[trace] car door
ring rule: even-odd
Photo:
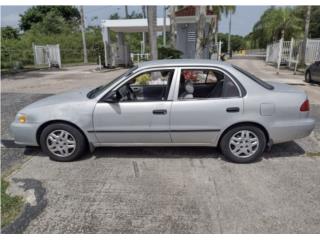
[[[93,115],[94,129],[98,141],[102,144],[126,144],[137,144],[141,143],[145,144],[166,143],[170,143],[169,124],[172,102],[171,83],[175,76],[175,69],[160,69],[150,70],[138,73],[133,76],[118,87],[114,91],[121,95],[128,84],[134,95],[133,99],[129,99],[124,96],[120,96],[120,102],[110,103],[101,101],[97,103]]]
[[[175,89],[175,97],[172,105],[171,114],[170,126],[172,141],[177,144],[206,145],[216,145],[218,137],[223,129],[243,112],[243,101],[241,97],[241,93],[239,88],[233,80],[224,72],[220,70],[208,68],[181,68],[179,74],[180,78],[179,87]],[[212,89],[210,93],[206,95],[200,95],[208,91],[203,91],[203,84],[207,84],[208,88]],[[190,91],[187,95],[183,93],[185,81],[189,86],[184,88]],[[197,92],[197,84],[201,84],[201,92]],[[184,71],[194,72],[194,74],[184,74]],[[193,85],[193,93],[190,95],[191,90],[190,84]],[[212,72],[209,78],[210,71]],[[202,81],[205,77],[205,82]],[[214,87],[212,88],[213,83]]]

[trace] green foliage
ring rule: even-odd
[[[134,82],[138,85],[147,85],[147,83],[151,80],[151,76],[150,73],[147,73],[140,75],[137,77],[136,78],[136,82]]]
[[[255,24],[251,33],[246,36],[246,44],[251,48],[262,48],[266,47],[268,43],[281,39],[282,34],[284,34],[284,39],[289,41],[292,37],[295,38],[303,38],[304,32],[304,28],[307,6],[297,6],[295,7],[271,7],[266,10],[260,18],[260,20]],[[310,38],[320,38],[320,6],[311,6],[311,13],[309,35]]]
[[[59,16],[65,20],[66,22],[74,24],[79,23],[80,19],[80,14],[79,10],[75,7],[71,6],[33,6],[25,11],[24,14],[20,15],[20,28],[25,31],[29,30],[35,24],[43,22],[46,17],[48,14],[56,16]]]
[[[158,48],[158,58],[161,59],[180,59],[182,54],[183,54],[182,52],[176,49],[168,47],[162,47]]]
[[[309,38],[320,38],[320,6],[311,6],[311,13],[309,31]],[[301,19],[305,19],[307,10],[307,7],[305,6],[297,6],[296,8],[295,6],[294,12],[297,16],[297,17]]]
[[[244,37],[237,35],[231,35],[231,50],[234,51],[238,51],[246,48],[246,42]],[[228,34],[220,33],[219,33],[218,37],[221,42],[222,42],[221,51],[223,52],[227,52],[228,44]]]
[[[6,191],[9,185],[10,184],[3,179],[1,179],[1,227],[3,227],[8,224],[12,222],[19,214],[23,205],[23,201],[21,197],[15,196],[13,197],[7,194]]]
[[[33,58],[32,44],[42,45],[53,44],[60,44],[61,58],[63,64],[72,63],[83,63],[83,58],[82,41],[81,32],[70,29],[70,27],[66,25],[61,31],[60,33],[51,33],[49,32],[45,34],[37,27],[33,27],[22,35],[19,39],[6,39],[2,38],[1,51],[1,68],[13,68],[19,61],[23,66],[28,65],[33,65],[34,57]],[[102,57],[102,62],[104,62],[104,54],[102,37],[100,27],[89,27],[86,31],[86,35],[88,55],[89,62],[98,63],[98,55]]]
[[[12,27],[8,26],[6,27],[2,27],[1,30],[1,38],[4,39],[18,39],[19,35],[18,30]]]

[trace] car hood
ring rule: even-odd
[[[304,91],[294,86],[283,83],[276,82],[270,81],[267,82],[272,85],[274,87],[273,91],[281,92],[285,92],[300,93],[304,93]]]
[[[65,104],[75,102],[79,103],[79,102],[83,101],[87,101],[89,100],[86,95],[92,89],[81,89],[73,91],[63,93],[47,97],[37,101],[29,105],[22,110],[37,108],[47,106],[61,104]]]

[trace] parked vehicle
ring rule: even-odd
[[[313,81],[316,82],[320,82],[320,61],[316,61],[308,67],[305,72],[305,81],[309,83]]]
[[[79,158],[88,147],[92,151],[97,147],[112,146],[218,146],[227,159],[234,162],[245,163],[256,161],[268,147],[275,143],[280,143],[308,136],[314,128],[315,121],[309,117],[309,102],[305,92],[289,85],[272,82],[268,83],[235,66],[208,60],[163,60],[142,63],[110,82],[94,89],[69,92],[49,97],[36,102],[19,111],[11,127],[16,144],[36,146],[40,145],[42,149],[51,159],[59,161],[70,161]]]

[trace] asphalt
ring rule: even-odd
[[[300,86],[312,92],[312,114],[317,120],[315,131],[309,137],[282,144],[274,145],[271,152],[266,152],[258,162],[251,164],[234,164],[226,161],[216,148],[196,148],[192,147],[182,148],[101,148],[75,162],[63,163],[51,161],[36,148],[32,154],[27,155],[22,148],[15,148],[10,141],[8,127],[17,111],[24,106],[51,93],[60,92],[63,87],[53,80],[52,72],[47,76],[45,72],[40,72],[43,85],[39,84],[39,79],[34,72],[30,77],[20,76],[18,81],[10,79],[4,81],[6,91],[2,90],[2,136],[2,140],[7,140],[6,145],[1,148],[2,154],[1,160],[3,173],[9,174],[6,178],[10,181],[9,194],[21,195],[26,199],[27,205],[20,217],[11,225],[6,228],[5,232],[10,233],[22,232],[27,233],[320,233],[320,180],[319,176],[320,164],[320,157],[312,154],[320,152],[320,108],[317,87],[306,85]],[[71,69],[57,73],[60,81],[72,82],[81,87],[92,85],[88,79],[94,78],[97,83],[121,72],[105,73],[92,73],[85,69]],[[249,60],[237,60],[239,65],[245,66],[258,75],[273,78],[272,68],[261,67],[261,62]],[[283,82],[290,80],[290,74],[283,72],[280,77]],[[300,76],[293,76],[294,81],[303,83]],[[72,88],[72,84],[66,84],[68,89]],[[30,79],[30,84],[24,81]]]

